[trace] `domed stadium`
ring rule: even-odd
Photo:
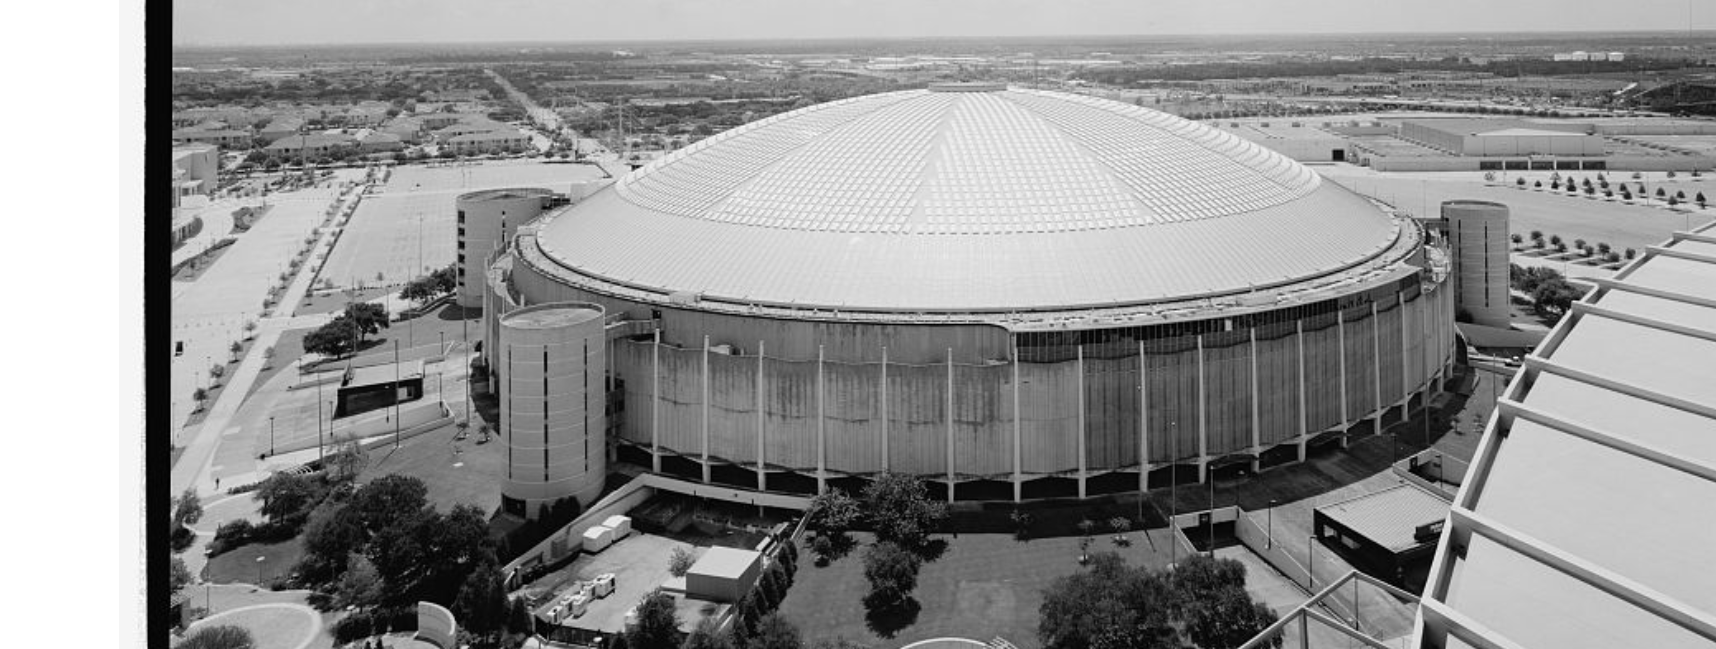
[[[1451,363],[1455,330],[1444,254],[1413,221],[1329,182],[1305,167],[1244,139],[1158,111],[1086,96],[985,84],[947,84],[813,105],[737,127],[655,160],[587,198],[528,223],[487,265],[488,352],[498,373],[506,354],[559,352],[511,346],[494,323],[512,309],[561,302],[599,305],[606,321],[606,440],[609,457],[682,478],[757,490],[811,493],[830,486],[857,489],[866,477],[887,471],[919,475],[944,499],[981,501],[1087,497],[1168,485],[1171,475],[1201,481],[1216,468],[1256,471],[1305,459],[1307,447],[1381,429],[1434,394]]]

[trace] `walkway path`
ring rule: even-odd
[[[172,469],[169,483],[173,494],[193,485],[199,493],[217,492],[213,462],[219,445],[230,443],[246,452],[238,458],[241,463],[250,457],[254,427],[232,426],[233,420],[265,363],[264,350],[275,345],[282,330],[325,320],[330,316],[324,315],[261,318],[254,343],[231,376],[202,423],[182,433],[184,452]],[[317,240],[305,268],[295,276],[274,313],[291,314],[309,290],[315,278],[310,271],[315,259],[326,256],[333,242],[328,228],[314,227]],[[243,475],[255,472],[254,459],[249,465],[221,465],[222,475]],[[252,271],[256,268],[211,268],[210,273]],[[258,301],[267,293],[264,287],[252,294]],[[265,217],[254,233],[271,220]],[[175,374],[192,371],[175,367]],[[175,319],[178,315],[179,304],[175,302]],[[349,196],[356,197],[361,192],[354,190]],[[264,284],[271,278],[264,275]],[[317,209],[316,216],[325,214]],[[236,486],[229,482],[225,487]]]

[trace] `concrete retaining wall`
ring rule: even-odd
[[[450,610],[431,602],[419,602],[417,606],[417,625],[416,638],[433,644],[442,649],[455,649],[457,636],[456,620]]]

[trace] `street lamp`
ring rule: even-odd
[[[265,565],[266,556],[258,556],[256,559],[258,570],[258,578],[257,583],[258,587],[264,587],[264,582],[263,578]]]
[[[275,418],[272,414],[269,418],[270,444],[270,451],[269,455],[271,456],[275,455],[275,446],[274,423]]]
[[[1314,551],[1316,539],[1314,534],[1307,537],[1308,572],[1308,585],[1307,590],[1314,592],[1314,563],[1315,555]]]
[[[1213,557],[1215,538],[1214,526],[1215,524],[1214,516],[1215,502],[1214,498],[1215,492],[1215,474],[1213,468],[1208,466],[1208,460],[1202,460],[1206,463],[1205,474],[1208,485],[1208,552],[1209,556]]]
[[[1273,510],[1278,504],[1278,500],[1271,499],[1269,503],[1269,507],[1267,515],[1267,536],[1266,549],[1271,549],[1273,544],[1272,525]]]

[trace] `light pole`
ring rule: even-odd
[[[445,331],[438,331],[438,353],[443,357],[440,366],[437,376],[437,389],[438,395],[444,404],[444,382],[443,382],[446,365],[446,351],[444,339]]]
[[[1215,526],[1214,516],[1215,502],[1214,498],[1215,492],[1215,474],[1213,468],[1206,466],[1206,477],[1208,484],[1208,547],[1207,551],[1209,556],[1213,557],[1215,539],[1214,524]]]
[[[275,455],[275,445],[274,424],[275,418],[272,414],[269,418],[270,442],[270,451],[269,455],[271,456]]]
[[[397,449],[400,445],[400,421],[399,396],[400,374],[399,345],[397,339],[394,342],[396,380],[393,386],[395,436],[395,446]]]
[[[1272,499],[1269,503],[1269,507],[1267,515],[1267,536],[1266,549],[1271,549],[1273,544],[1272,525],[1273,510],[1278,504],[1278,500]]]
[[[257,584],[259,588],[264,587],[264,572],[266,556],[258,556],[256,560],[258,571],[258,577]]]
[[[1314,548],[1316,539],[1314,534],[1307,537],[1308,573],[1308,585],[1307,590],[1314,592],[1314,561],[1315,557]]]

